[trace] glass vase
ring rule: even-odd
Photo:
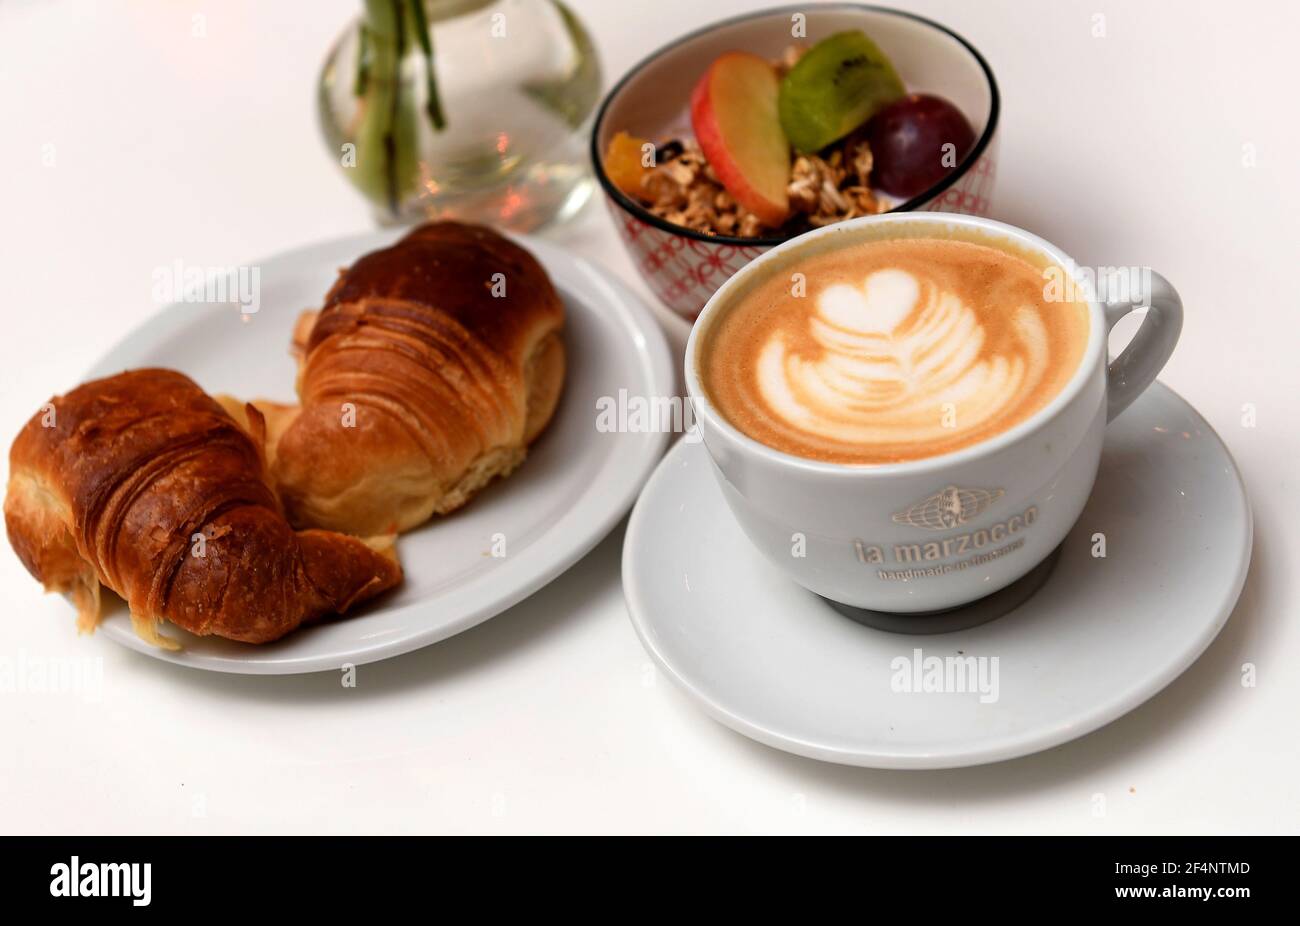
[[[362,13],[344,32],[326,58],[319,84],[319,116],[327,146],[350,182],[372,203],[377,220],[388,225],[438,218],[481,222],[526,232],[573,215],[590,196],[592,185],[586,149],[590,120],[601,90],[600,68],[591,39],[576,16],[559,0],[365,0]]]

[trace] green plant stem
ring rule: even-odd
[[[428,101],[424,109],[435,131],[444,130],[446,123],[437,91],[433,61],[433,49],[422,0],[365,0],[365,13],[362,21],[354,90],[358,91],[361,116],[356,138],[358,163],[352,175],[355,184],[372,200],[384,203],[392,216],[398,217],[402,202],[420,183],[418,117],[415,93],[405,91],[402,72],[406,57],[418,44],[424,55]]]
[[[352,174],[353,182],[373,201],[383,203],[393,216],[397,216],[403,196],[414,190],[419,183],[417,113],[410,95],[402,92],[402,64],[407,50],[404,16],[407,0],[366,0],[363,24],[367,37],[368,62],[364,94],[359,100],[361,118],[356,137],[357,165]]]
[[[363,21],[359,28],[357,60],[353,89],[353,95],[359,97],[364,96],[367,90],[371,63],[369,31]]]
[[[432,36],[424,9],[422,0],[410,0],[414,32],[423,54],[425,61],[427,95],[426,110],[435,131],[441,131],[447,126],[439,96],[434,65],[434,54]]]
[[[398,124],[402,111],[402,92],[401,69],[405,54],[405,34],[404,13],[402,0],[392,0],[393,12],[395,23],[394,33],[395,52],[393,57],[394,67],[391,78],[390,118],[387,131],[382,135],[387,168],[386,175],[386,188],[390,212],[394,217],[398,214],[400,205],[398,167]]]

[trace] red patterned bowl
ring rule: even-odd
[[[860,4],[836,4],[772,9],[725,20],[689,34],[656,51],[625,74],[604,99],[595,119],[591,152],[596,175],[617,228],[633,260],[651,289],[675,312],[692,321],[716,289],[734,272],[785,237],[745,238],[706,234],[670,224],[616,189],[603,170],[603,152],[618,131],[653,140],[691,136],[688,103],[692,87],[714,58],[729,50],[744,50],[775,59],[793,42],[809,43],[846,29],[862,29],[888,54],[909,90],[944,96],[966,114],[978,138],[970,154],[942,182],[896,207],[894,211],[925,210],[987,215],[994,178],[999,96],[992,70],[973,46],[943,26],[910,13]]]

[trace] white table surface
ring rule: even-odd
[[[622,526],[574,569],[528,601],[464,635],[393,661],[360,667],[355,690],[333,675],[275,678],[223,676],[171,667],[95,638],[76,637],[70,605],[42,593],[9,549],[0,550],[0,831],[37,832],[1037,832],[1296,832],[1300,821],[1299,527],[1300,389],[1296,269],[1300,261],[1300,125],[1295,116],[1297,9],[1279,3],[908,0],[906,5],[963,33],[990,59],[1005,98],[995,216],[1047,236],[1084,264],[1151,264],[1176,283],[1186,303],[1187,327],[1162,379],[1199,407],[1236,455],[1255,506],[1256,551],[1244,595],[1225,631],[1193,668],[1150,703],[1099,732],[1043,754],[983,768],[937,772],[876,772],[820,764],[759,746],[711,721],[652,669],[629,624],[618,578]],[[232,265],[371,226],[368,212],[322,149],[312,99],[319,62],[358,1],[9,2],[0,6],[0,306],[0,438],[4,443],[52,393],[68,389],[109,345],[152,313],[151,269],[179,257],[198,265]],[[681,32],[751,6],[737,0],[572,0],[596,37],[609,85],[635,60]],[[101,696],[24,692],[2,683],[34,660],[102,659]],[[548,235],[643,288],[600,206]],[[206,16],[206,38],[190,36],[194,14]],[[1255,664],[1256,687],[1241,685],[1242,664]],[[1257,427],[1242,426],[1245,404],[1256,407]],[[1105,13],[1105,37],[1093,37],[1096,11]]]

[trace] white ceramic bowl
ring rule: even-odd
[[[811,44],[836,32],[860,28],[890,57],[909,91],[943,96],[964,113],[976,134],[976,144],[966,158],[940,183],[896,207],[895,211],[925,210],[987,215],[995,171],[995,145],[1000,105],[997,86],[990,67],[971,44],[943,26],[908,12],[848,3],[770,9],[730,19],[699,29],[654,52],[627,72],[606,97],[597,113],[592,138],[593,167],[616,225],[635,264],[651,289],[671,310],[692,321],[716,289],[739,268],[786,237],[748,238],[709,235],[667,223],[618,190],[603,171],[603,152],[619,130],[655,141],[690,136],[689,103],[691,89],[713,60],[726,51],[743,50],[775,59],[793,42]],[[791,37],[796,15],[805,17],[806,37]]]

